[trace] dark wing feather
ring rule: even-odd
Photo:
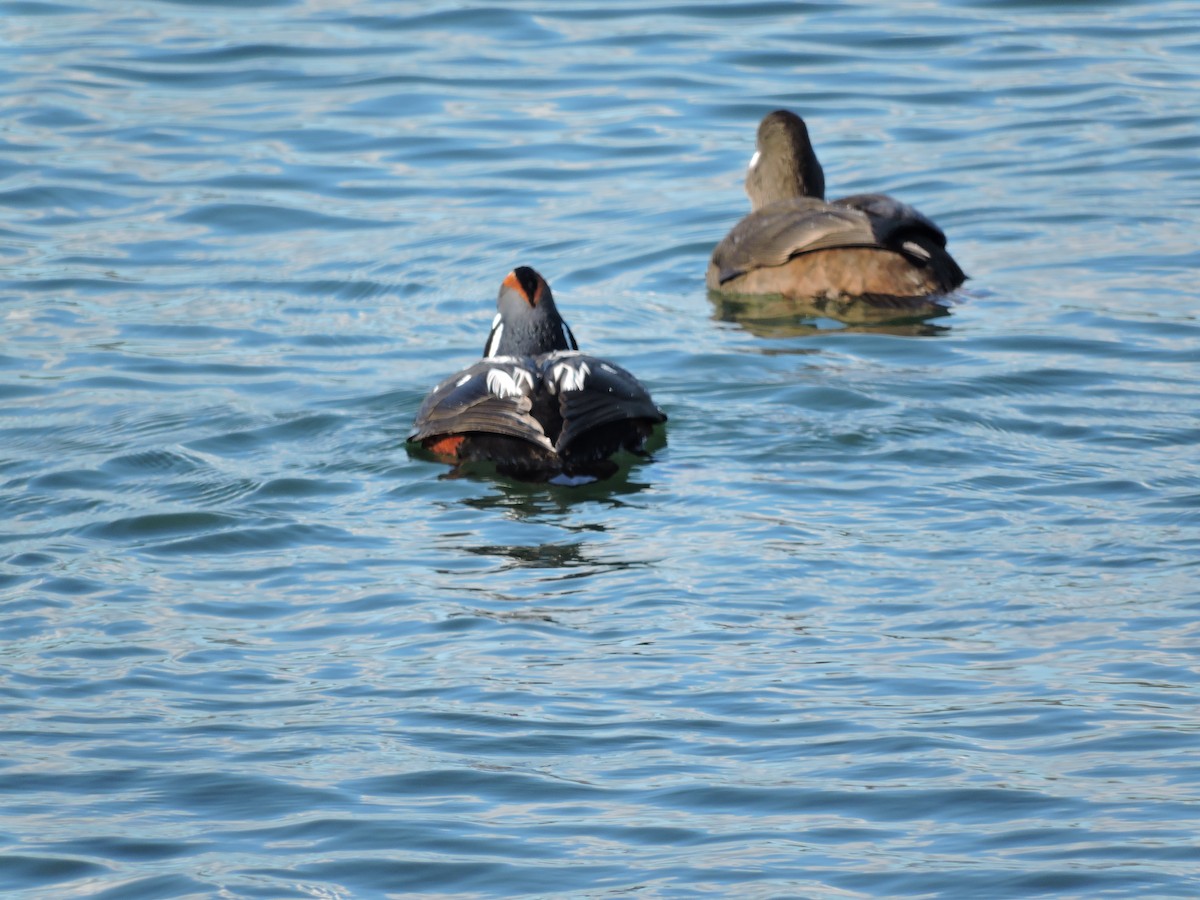
[[[926,235],[938,246],[945,248],[947,240],[943,231],[930,219],[914,207],[883,194],[859,194],[833,201],[832,206],[860,210],[869,218],[876,240],[883,246],[896,246],[905,239],[919,235]]]
[[[755,269],[780,266],[799,254],[825,249],[880,246],[868,214],[852,206],[831,204],[817,198],[803,197],[778,202],[753,212],[741,220],[714,249],[712,260],[718,271],[719,282],[723,283]]]
[[[427,397],[418,412],[408,441],[421,441],[435,436],[478,432],[506,435],[526,440],[548,449],[553,449],[537,420],[530,415],[533,395],[541,375],[530,359],[484,359],[441,382]]]
[[[548,390],[558,395],[563,421],[562,429],[557,441],[557,449],[561,453],[575,440],[594,428],[627,420],[642,420],[656,423],[666,421],[666,416],[653,401],[645,388],[631,373],[611,362],[584,354],[572,353],[556,353],[546,358],[542,365],[542,373]]]

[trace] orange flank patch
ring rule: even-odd
[[[465,439],[465,435],[451,435],[438,438],[430,441],[425,444],[425,448],[430,452],[436,455],[457,458],[458,450]]]

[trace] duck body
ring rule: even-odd
[[[753,208],[714,249],[706,274],[708,289],[727,294],[776,294],[805,300],[834,302],[858,299],[897,309],[918,309],[963,284],[965,275],[946,249],[946,236],[934,222],[914,208],[885,194],[860,194],[833,201],[824,200],[824,176],[801,118],[781,109],[766,116],[758,128],[757,149],[747,172],[746,187]]]
[[[642,384],[631,373],[616,364],[579,351],[573,335],[556,311],[549,287],[534,270],[521,266],[504,281],[498,301],[499,310],[481,360],[439,383],[420,406],[409,439],[442,460],[453,463],[485,461],[494,463],[500,473],[525,480],[549,480],[559,476],[591,478],[605,477],[617,468],[608,458],[622,449],[640,453],[654,426],[667,420]]]

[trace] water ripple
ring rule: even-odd
[[[474,896],[1195,896],[1196,737],[1197,379],[1195,52],[1200,40],[1195,4],[957,2],[900,11],[884,4],[516,4],[341,7],[298,0],[137,2],[118,14],[86,4],[7,1],[0,151],[0,322],[0,623],[6,664],[0,677],[0,890],[19,895],[329,897],[416,893]],[[411,417],[432,383],[479,356],[502,275],[521,262],[544,272],[581,343],[635,371],[671,416],[664,442],[605,482],[575,489],[460,476],[403,448]],[[832,194],[890,191],[938,220],[972,279],[946,317],[897,325],[832,321],[795,302],[708,298],[702,276],[710,247],[748,209],[741,182],[760,115],[783,105],[806,116]]]

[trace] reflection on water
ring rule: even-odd
[[[562,513],[581,503],[597,503],[615,508],[623,505],[624,499],[651,488],[651,482],[638,480],[648,475],[647,467],[653,465],[653,459],[638,457],[622,452],[614,460],[618,467],[609,478],[573,484],[535,483],[517,481],[497,473],[494,466],[481,463],[464,464],[439,478],[473,477],[488,482],[491,488],[486,494],[464,498],[462,503],[481,510],[495,509],[506,512],[519,519],[538,518],[554,513]]]
[[[932,323],[927,320],[951,315],[949,306],[923,299],[892,305],[884,305],[861,298],[797,298],[778,295],[730,295],[709,290],[708,297],[714,309],[714,319],[735,323],[757,337],[774,338],[811,335],[824,330],[888,334],[907,336],[931,336],[946,332],[949,327]],[[841,324],[835,326],[820,324],[830,320]]]
[[[1200,17],[1195,2],[1063,3],[549,4],[230,2],[0,3],[0,260],[0,706],[0,895],[19,897],[652,897],[1197,897],[1200,814],[1196,577],[1200,548],[1196,121]],[[428,388],[478,355],[501,275],[526,260],[548,275],[584,345],[634,372],[672,418],[651,459],[625,458],[613,479],[572,487],[512,482],[484,469],[462,477],[407,451],[403,438]],[[760,116],[784,105],[817,121],[830,184],[900,196],[936,219],[974,282],[953,316],[883,321],[865,308],[810,308],[778,298],[706,298],[703,275],[713,246],[746,209],[743,178]]]
[[[485,556],[504,556],[512,560],[515,566],[534,568],[567,568],[596,565],[597,560],[590,557],[583,550],[584,545],[579,542],[566,544],[557,543],[532,546],[488,545],[464,548],[467,552]]]

